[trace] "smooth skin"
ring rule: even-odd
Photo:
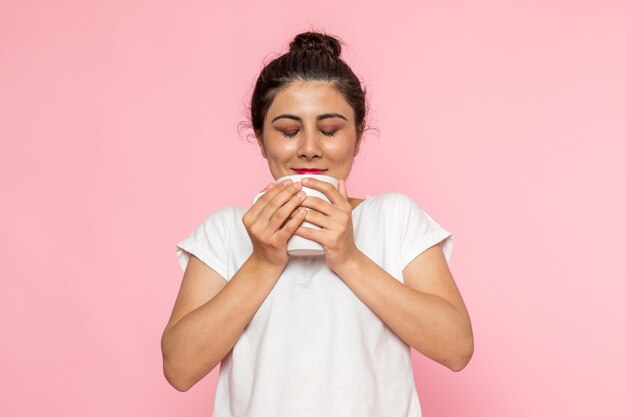
[[[404,284],[391,276],[357,248],[354,242],[351,211],[364,200],[348,197],[345,183],[360,145],[361,137],[357,132],[352,108],[331,83],[323,81],[297,81],[277,93],[266,115],[263,132],[256,132],[259,145],[274,178],[295,174],[294,168],[326,168],[324,174],[338,178],[338,188],[320,180],[310,179],[306,185],[325,194],[331,203],[315,197],[301,195],[302,184],[288,181],[266,187],[265,193],[244,215],[242,220],[252,242],[253,250],[250,256],[229,282],[191,254],[170,319],[163,333],[161,344],[166,378],[178,390],[185,391],[205,376],[226,356],[279,278],[288,261],[287,240],[294,234],[317,241],[324,247],[326,263],[366,305],[401,338],[416,350],[454,371],[459,371],[467,365],[473,353],[473,335],[469,315],[443,255],[442,242],[422,252],[403,271]],[[317,230],[300,226],[304,219],[322,228]]]

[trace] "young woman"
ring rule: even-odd
[[[345,184],[365,128],[365,94],[358,79],[340,57],[341,46],[335,37],[309,31],[295,36],[289,52],[269,63],[260,74],[251,101],[251,120],[261,151],[275,180],[304,170],[338,178],[339,187],[313,178],[295,183],[288,181],[266,187],[264,195],[248,209],[230,206],[214,211],[177,247],[177,254],[185,275],[171,316],[163,334],[162,345],[165,378],[178,390],[185,392],[221,362],[213,417],[273,416],[278,417],[414,417],[422,415],[413,379],[410,347],[456,372],[464,368],[473,354],[473,336],[469,316],[447,264],[452,248],[452,235],[440,226],[409,197],[396,191],[360,199],[348,196]],[[294,234],[319,242],[325,255],[317,257],[295,257],[287,255],[287,241]],[[323,192],[332,203],[302,194],[303,185]],[[317,230],[300,226],[304,219],[322,228]]]

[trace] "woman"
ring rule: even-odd
[[[264,195],[248,210],[230,205],[211,214],[176,248],[184,274],[180,291],[162,339],[165,378],[178,390],[186,391],[221,362],[214,412],[214,417],[273,416],[349,416],[412,417],[421,415],[413,378],[410,347],[455,371],[463,369],[473,353],[473,336],[468,313],[446,263],[452,248],[452,235],[441,227],[409,197],[396,191],[360,199],[348,197],[345,185],[365,127],[365,95],[356,76],[340,58],[341,44],[332,36],[309,32],[297,35],[287,53],[268,64],[260,74],[252,97],[251,122],[261,150],[275,179],[307,169],[338,179],[339,187],[311,178],[306,184],[287,181],[266,187]],[[324,247],[324,257],[290,257],[286,250],[288,238],[294,234],[316,241]],[[303,185],[323,192],[332,203],[302,194]],[[300,226],[304,219],[322,228],[317,230]]]

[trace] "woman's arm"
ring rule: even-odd
[[[280,185],[270,184],[263,190],[263,194],[241,218],[253,246],[252,253],[227,284],[220,275],[192,255],[187,266],[171,318],[162,336],[161,345],[166,379],[178,390],[185,391],[211,371],[231,350],[243,331],[269,294],[275,285],[288,262],[287,241],[303,221],[305,209],[296,211],[302,199],[298,194],[303,184],[285,181]]]
[[[472,327],[467,310],[449,269],[442,250],[442,241],[418,255],[403,271],[404,284],[389,274],[359,250],[349,262],[334,270],[358,297],[362,301],[404,341],[418,351],[454,371],[461,371],[471,359],[474,347]]]
[[[275,285],[284,267],[269,265],[253,256],[249,257],[234,276],[228,282],[194,256],[191,255],[170,320],[162,335],[161,344],[165,377],[172,386],[180,391],[186,391],[210,372],[230,351],[247,325]]]

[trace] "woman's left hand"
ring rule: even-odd
[[[354,242],[352,219],[352,206],[348,200],[344,179],[338,179],[338,189],[331,184],[314,178],[302,179],[303,186],[320,191],[330,200],[332,204],[318,197],[308,196],[302,202],[300,206],[313,209],[307,211],[304,221],[307,221],[320,227],[320,230],[301,226],[297,228],[294,234],[317,242],[323,246],[326,263],[334,271],[355,257],[359,251]]]

